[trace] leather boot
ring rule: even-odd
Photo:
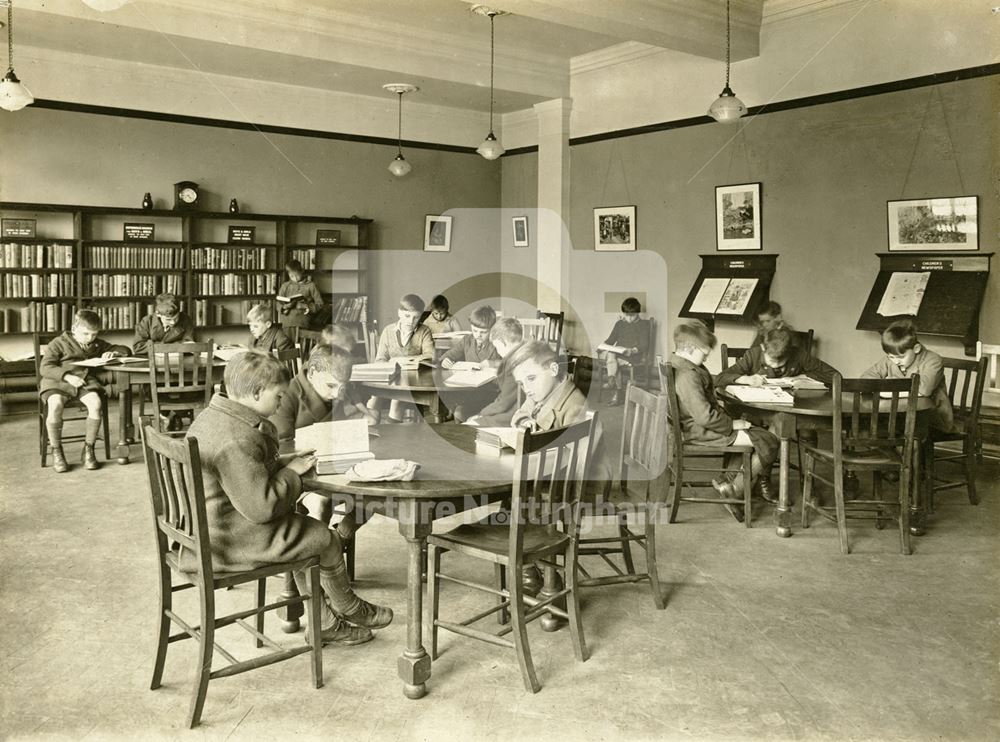
[[[52,451],[53,461],[53,468],[58,473],[64,473],[69,470],[69,466],[64,455],[63,449],[60,445],[59,447],[53,447]]]
[[[93,444],[84,443],[81,460],[86,470],[96,470],[100,468],[100,465],[96,457]]]
[[[537,596],[543,586],[544,581],[541,573],[537,566],[533,564],[523,565],[521,578],[523,593],[532,597]]]

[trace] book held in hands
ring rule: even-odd
[[[148,357],[120,356],[111,358],[94,358],[78,361],[73,361],[72,365],[83,367],[100,367],[138,363],[149,363]]]

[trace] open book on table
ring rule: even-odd
[[[823,390],[827,388],[824,383],[802,374],[797,376],[765,379],[765,384],[782,388]]]
[[[794,405],[794,396],[780,387],[767,385],[759,387],[739,385],[727,385],[725,391],[742,402],[784,405]]]
[[[487,368],[478,370],[459,370],[453,373],[444,380],[445,386],[460,387],[477,387],[482,386],[497,378],[497,369],[493,368]]]
[[[107,359],[98,357],[79,361],[72,362],[72,365],[83,367],[99,367],[137,363],[149,363],[148,357],[125,356],[116,357]]]
[[[389,363],[393,363],[399,366],[400,370],[416,370],[421,364],[428,365],[433,365],[433,354],[422,354],[424,355],[406,356],[398,356],[390,359]]]
[[[480,453],[499,456],[505,450],[513,451],[517,444],[518,428],[510,427],[476,427],[476,450]]]
[[[317,474],[342,474],[356,463],[374,459],[374,455],[370,450],[368,424],[364,418],[348,420],[317,423],[295,430],[295,446],[297,450],[315,449]]]
[[[461,330],[457,331],[451,331],[447,332],[433,333],[433,339],[437,340],[442,339],[459,339],[467,335],[471,335],[471,331],[467,330]]]
[[[233,346],[229,347],[217,347],[214,351],[214,356],[219,359],[227,362],[240,353],[246,352],[247,348],[240,346]]]

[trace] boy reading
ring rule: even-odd
[[[717,375],[715,385],[721,387],[731,384],[762,386],[770,379],[800,377],[806,376],[827,385],[831,384],[835,369],[822,361],[814,357],[796,345],[791,330],[785,325],[766,332],[761,343],[752,347],[734,364]]]
[[[489,334],[490,340],[500,359],[497,371],[497,381],[499,385],[499,395],[475,415],[464,420],[459,417],[459,409],[455,413],[456,420],[472,425],[491,427],[504,427],[510,425],[513,414],[518,409],[517,396],[517,383],[513,376],[508,358],[514,350],[520,346],[523,338],[523,326],[514,318],[500,318],[493,326]]]
[[[424,319],[422,324],[429,329],[433,334],[460,331],[462,328],[457,318],[450,314],[450,308],[449,303],[446,297],[442,295],[437,295],[432,298],[428,316]]]
[[[954,425],[954,416],[945,381],[941,356],[925,347],[919,342],[915,325],[911,320],[900,320],[890,324],[881,334],[881,346],[885,356],[863,373],[861,378],[908,378],[916,374],[920,375],[919,396],[926,397],[934,402],[935,408],[931,423],[932,428],[944,432],[952,432]]]
[[[760,308],[756,313],[756,332],[750,347],[755,347],[761,344],[766,333],[772,330],[784,327],[790,330],[795,331],[783,320],[782,313],[782,308],[780,304],[773,301],[769,301]]]
[[[426,356],[433,359],[434,351],[434,342],[431,330],[418,322],[425,306],[423,301],[418,295],[408,294],[401,297],[397,313],[397,322],[387,325],[383,330],[378,342],[375,361],[387,361],[393,358],[403,356]],[[414,409],[407,403],[392,400],[389,406],[389,422],[401,422],[404,414]],[[368,406],[378,409],[378,401],[373,397]]]
[[[196,418],[187,435],[198,439],[214,568],[220,572],[250,570],[262,565],[302,559],[318,555],[323,593],[321,636],[324,644],[357,645],[373,639],[371,629],[386,627],[392,620],[392,609],[365,602],[350,587],[339,534],[317,520],[294,511],[302,487],[301,478],[315,463],[314,457],[296,453],[279,456],[275,428],[267,419],[277,412],[289,383],[285,366],[271,355],[250,350],[237,355],[227,363],[224,378],[229,397],[214,395],[209,407]],[[301,592],[308,592],[306,573],[297,571],[293,576]],[[308,626],[307,637],[318,627]]]
[[[142,317],[136,325],[133,346],[134,353],[138,356],[147,355],[149,346],[154,343],[174,343],[192,341],[194,326],[190,317],[180,310],[180,302],[173,293],[164,293],[156,296],[154,314]]]
[[[306,274],[301,262],[295,259],[290,259],[285,263],[285,268],[288,278],[279,288],[277,295],[281,324],[283,328],[297,327],[309,327],[311,315],[315,314],[323,305],[323,299],[317,287]]]
[[[470,319],[471,335],[465,337],[453,345],[451,349],[444,354],[441,363],[442,367],[446,369],[450,368],[457,362],[474,362],[478,363],[498,361],[500,357],[490,340],[490,331],[496,322],[496,314],[492,307],[487,305],[483,305],[476,308],[472,313]]]
[[[294,342],[288,337],[280,326],[275,326],[272,320],[272,309],[270,304],[264,303],[252,306],[246,316],[250,335],[247,341],[247,349],[258,350],[269,353],[275,350],[286,350],[295,348]]]
[[[622,318],[616,322],[605,344],[623,348],[622,353],[608,350],[602,351],[606,366],[609,386],[613,391],[609,404],[614,406],[624,403],[622,369],[634,365],[641,365],[649,352],[649,321],[640,321],[641,304],[633,297],[627,297],[621,305]]]
[[[702,365],[716,344],[716,338],[700,321],[677,325],[673,335],[675,350],[669,361],[674,370],[680,421],[686,443],[711,447],[738,445],[753,446],[751,474],[753,480],[757,480],[763,472],[769,471],[778,450],[778,440],[773,434],[746,421],[732,419],[716,400],[711,374]],[[743,471],[712,480],[713,487],[724,497],[734,499],[743,488]],[[738,505],[726,508],[738,521],[742,521],[744,515]],[[728,469],[732,461],[725,461]]]
[[[86,469],[93,470],[100,468],[93,448],[101,425],[102,398],[99,392],[104,391],[100,371],[93,368],[75,366],[74,362],[97,358],[109,358],[130,355],[128,346],[114,345],[98,337],[103,324],[98,314],[89,310],[78,310],[75,315],[71,330],[53,339],[48,345],[40,364],[40,396],[47,408],[46,427],[53,456],[53,467],[56,472],[63,473],[69,470],[62,446],[63,409],[67,401],[78,400],[87,408],[85,439],[81,460]]]

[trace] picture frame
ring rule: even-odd
[[[975,251],[979,250],[978,227],[978,196],[964,196],[887,201],[888,251]]]
[[[529,246],[528,221],[528,216],[514,216],[512,220],[513,247],[518,248],[524,248]]]
[[[636,205],[594,208],[594,251],[635,251],[637,243],[636,225]]]
[[[424,240],[424,251],[441,252],[450,252],[453,216],[426,215],[425,219]]]
[[[716,186],[716,225],[717,251],[763,251],[761,227],[762,223],[761,202],[761,182],[720,186]]]

